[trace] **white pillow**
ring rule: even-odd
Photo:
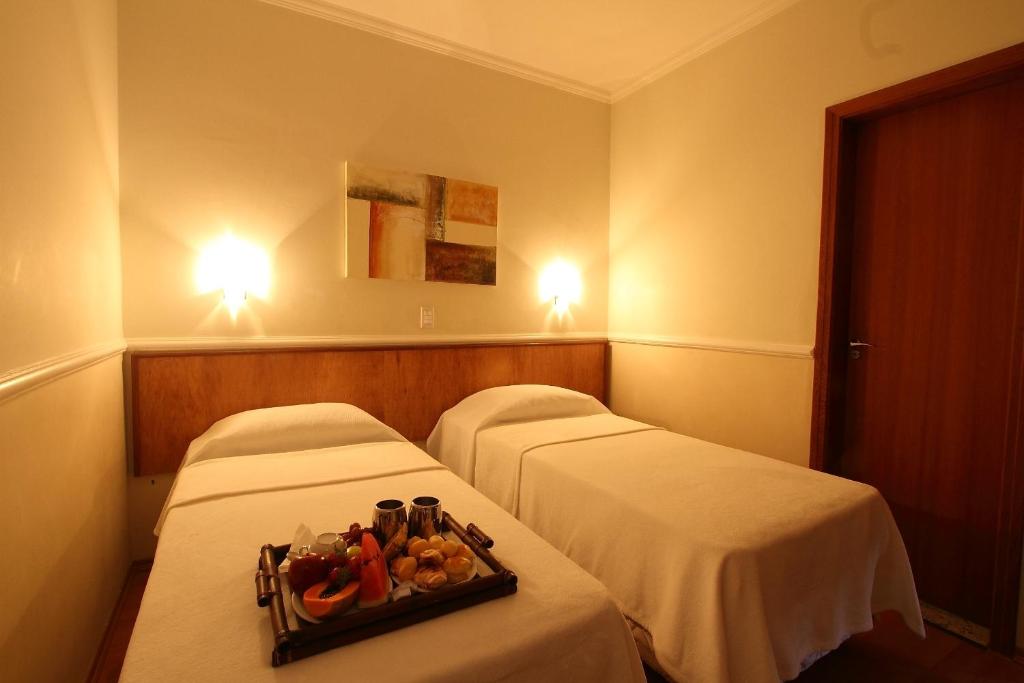
[[[400,434],[357,407],[342,403],[318,403],[265,408],[241,412],[219,420],[189,445],[182,467],[209,459],[269,453],[297,451],[362,443],[406,441]]]
[[[588,416],[611,412],[593,396],[559,387],[545,385],[511,385],[485,389],[466,398],[443,414],[427,440],[427,452],[472,484],[474,479],[476,435],[480,430],[498,425],[529,421]]]
[[[479,428],[519,422],[567,417],[583,416],[609,412],[607,408],[592,396],[557,386],[529,384],[490,387],[464,399],[445,414],[465,416],[472,414],[480,419]]]

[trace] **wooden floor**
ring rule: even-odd
[[[135,562],[129,569],[123,590],[94,662],[89,678],[89,683],[116,683],[118,679],[152,565],[152,562]]]
[[[1024,683],[1024,664],[983,649],[973,643],[927,624],[927,638],[922,640],[905,627],[899,617],[891,612],[876,618],[876,626],[873,631],[855,636],[811,667],[797,679],[798,683],[852,683],[866,681],[879,683]]]
[[[926,627],[928,637],[922,640],[905,627],[897,615],[890,613],[877,617],[874,631],[852,637],[838,649],[821,659],[796,679],[796,683],[1024,683],[1024,664],[982,649],[974,644],[930,625]],[[664,683],[665,679],[648,669],[648,683]]]
[[[921,640],[908,630],[894,613],[880,616],[873,631],[855,636],[807,670],[797,679],[797,683],[1024,683],[1024,664],[986,651],[971,643],[934,627],[928,626],[928,638]],[[151,563],[136,563],[130,569],[123,592],[93,667],[89,683],[113,683],[117,681],[151,567]],[[648,669],[648,682],[663,683],[665,679]]]

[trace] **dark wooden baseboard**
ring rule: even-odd
[[[134,562],[130,565],[120,597],[115,607],[96,656],[88,679],[89,683],[117,683],[152,565],[152,560]]]

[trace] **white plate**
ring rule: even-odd
[[[414,580],[400,582],[394,574],[391,575],[392,580],[400,586],[409,586],[413,592],[422,593],[434,591],[449,585],[460,585],[458,584],[451,584],[447,583],[441,586],[437,589],[431,589],[423,588],[417,585]],[[464,583],[478,576],[479,574],[478,563],[479,561],[477,557],[473,562],[473,566],[471,571],[465,580],[458,583]]]
[[[293,609],[297,615],[306,621],[315,624],[322,623],[323,620],[311,617],[305,608],[300,595],[295,592],[290,590],[289,584],[289,591],[291,595],[291,600]],[[358,606],[354,606],[342,614],[350,614],[359,611]],[[393,591],[398,583],[394,578],[389,576],[392,585],[391,590]],[[389,602],[393,599],[389,594]]]
[[[322,620],[311,617],[305,609],[300,596],[296,592],[291,592],[291,599],[293,608],[295,612],[299,617],[308,622],[314,624],[318,624],[322,623]]]

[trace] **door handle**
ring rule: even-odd
[[[857,340],[849,341],[849,350],[850,358],[855,360],[860,358],[862,351],[873,347],[873,345],[869,343]]]

